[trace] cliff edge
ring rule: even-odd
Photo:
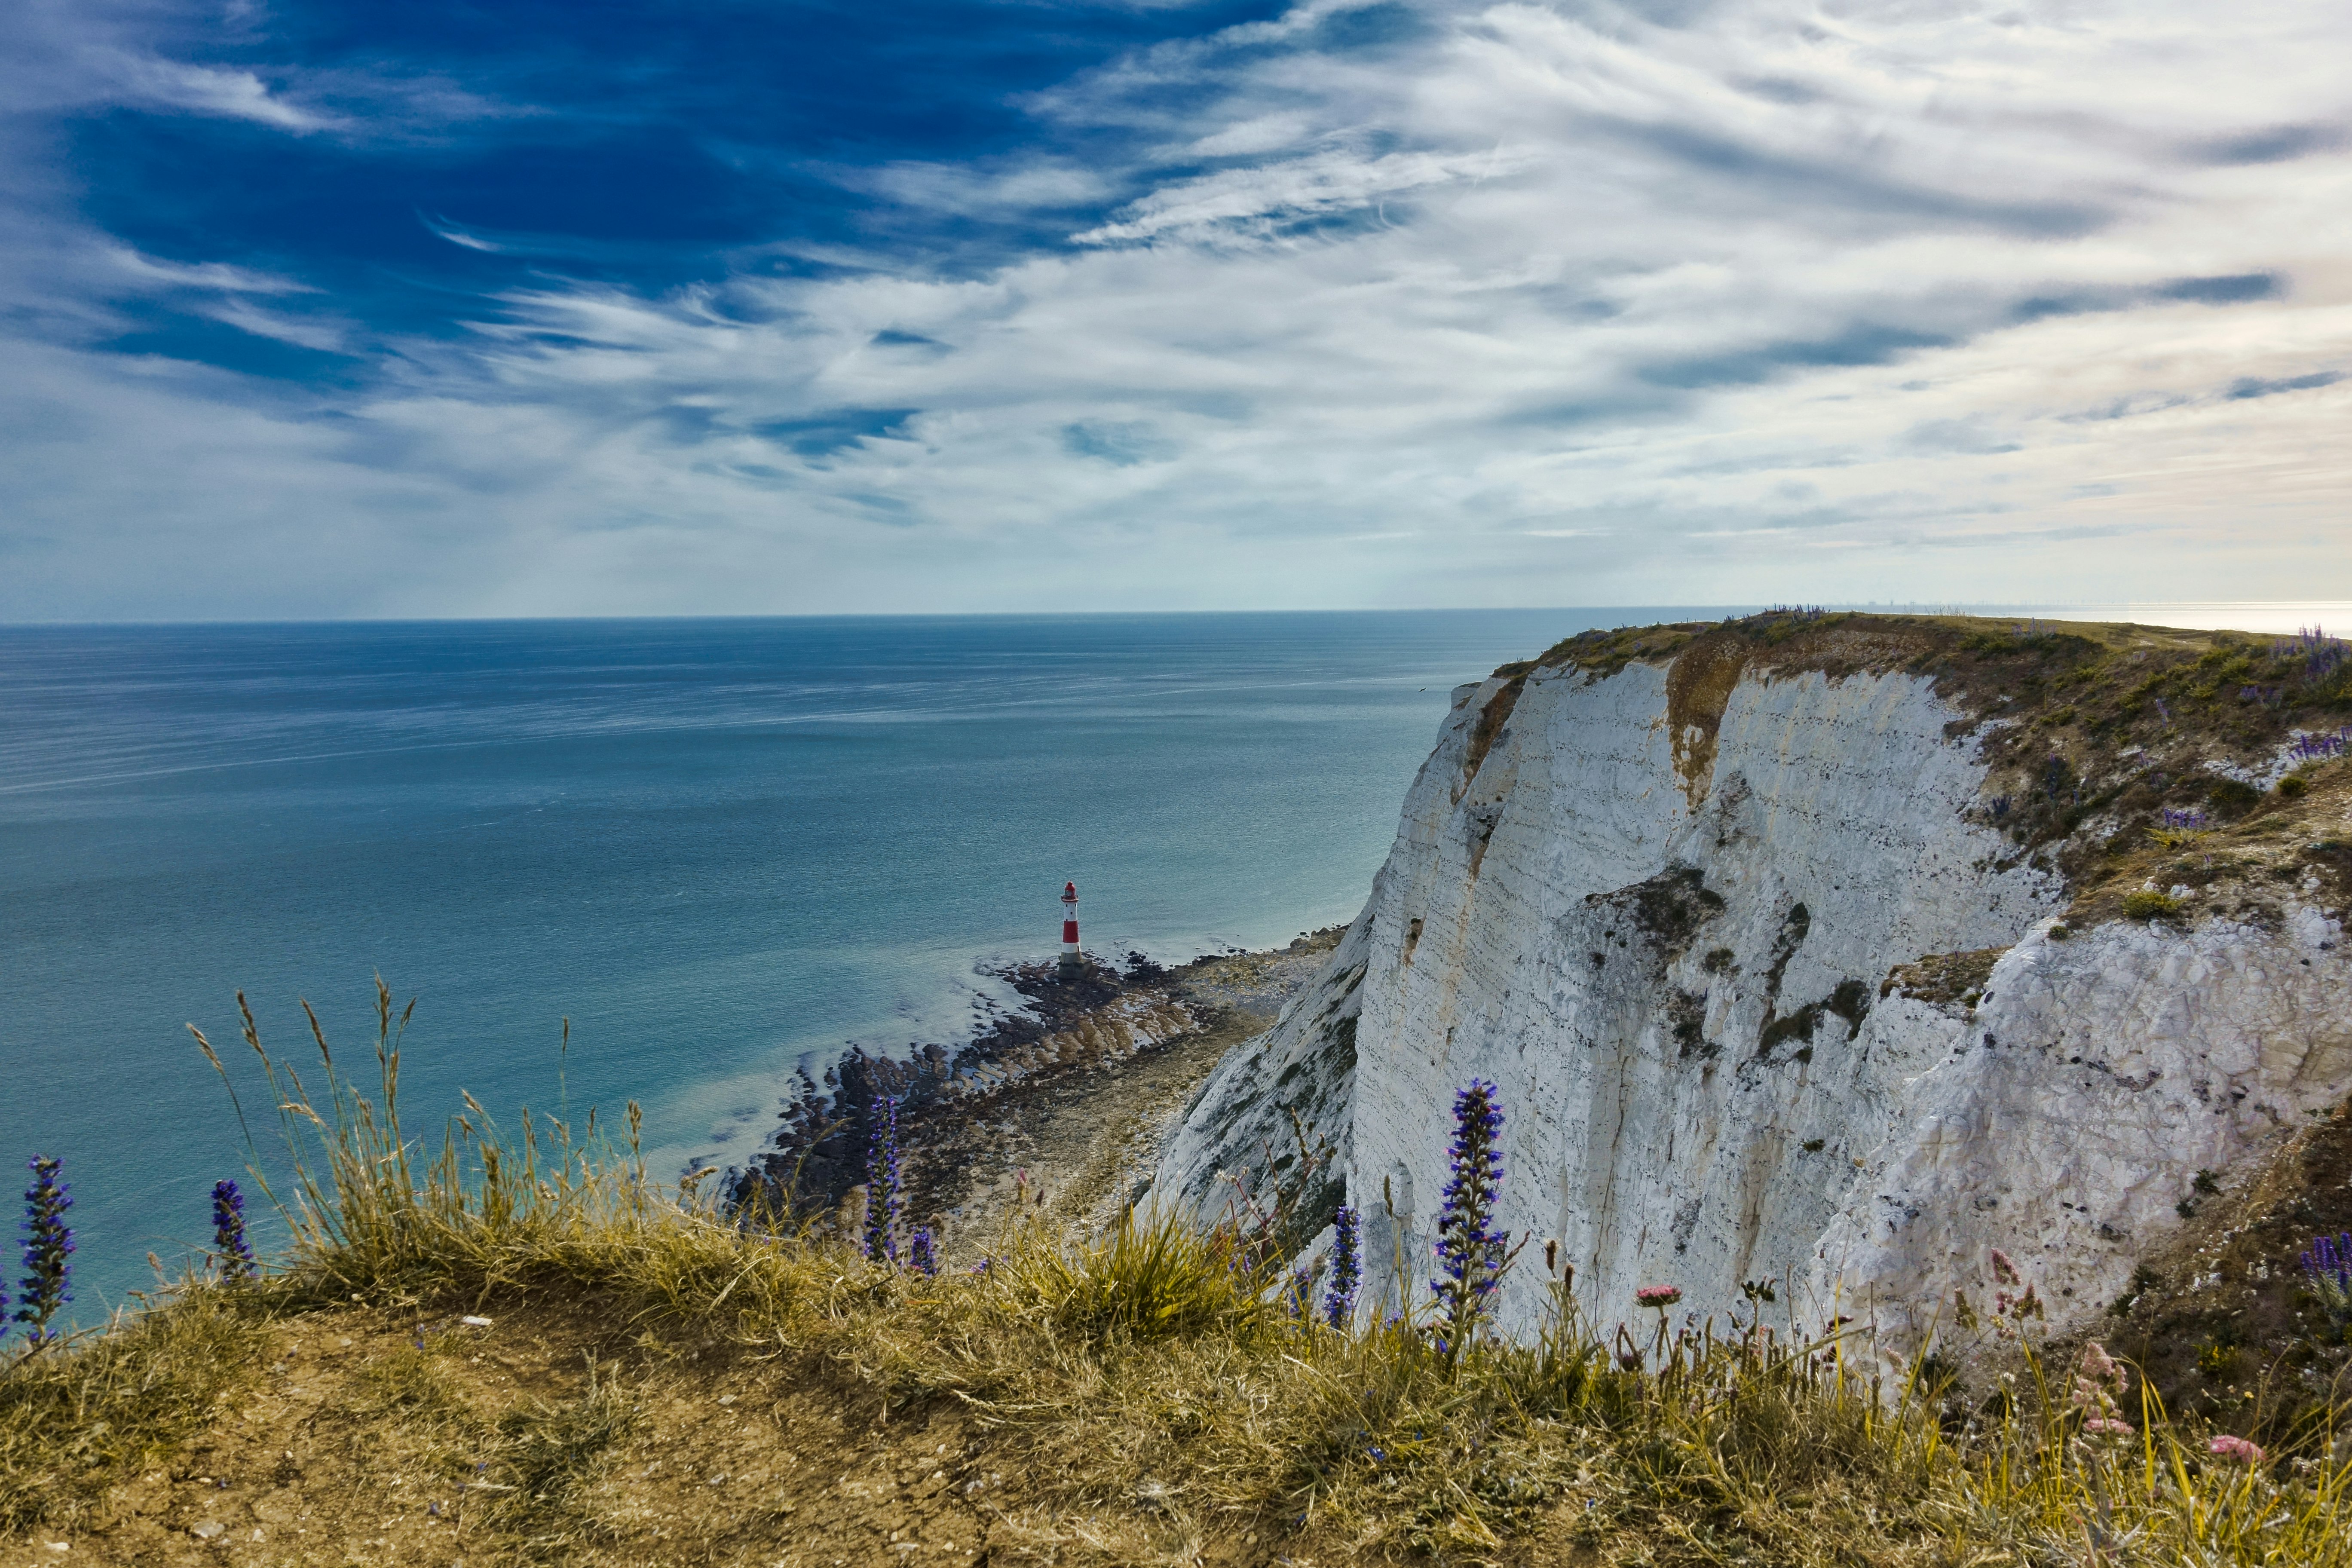
[[[1284,1184],[1310,1141],[1332,1151],[1307,1204],[1355,1203],[1365,1214],[1366,1310],[1397,1301],[1396,1263],[1423,1274],[1444,1173],[1449,1095],[1473,1077],[1493,1079],[1507,1108],[1504,1226],[1563,1246],[1584,1309],[1602,1324],[1627,1318],[1636,1285],[1675,1283],[1698,1315],[1728,1312],[1747,1281],[1777,1280],[1810,1326],[1841,1314],[1872,1322],[1888,1345],[1922,1349],[1955,1291],[1989,1295],[1990,1247],[2025,1267],[2062,1331],[2123,1293],[2137,1263],[2174,1237],[2199,1192],[2252,1166],[2352,1090],[2352,968],[2341,942],[2352,824],[2352,769],[2340,763],[2352,690],[2343,644],[2127,626],[1791,613],[1584,636],[1458,690],[1365,906],[1315,983],[1213,1072],[1172,1136],[1149,1201],[1213,1215],[1231,1189]],[[1506,1282],[1498,1321],[1524,1332],[1544,1310],[1539,1268]]]

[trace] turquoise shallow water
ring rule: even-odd
[[[246,990],[273,1046],[308,1048],[297,997],[314,1002],[346,1061],[362,1058],[374,971],[419,1002],[403,1084],[413,1127],[436,1125],[464,1088],[494,1110],[554,1105],[560,1019],[571,1017],[570,1105],[643,1100],[657,1160],[741,1159],[765,1134],[793,1066],[855,1041],[886,1048],[965,1034],[986,959],[1052,950],[1063,880],[1078,881],[1087,945],[1180,960],[1213,946],[1269,944],[1356,912],[1454,685],[1583,627],[1696,613],[1644,608],[1602,611],[0,629],[0,1161],[58,1152],[76,1184],[80,1316],[144,1282],[149,1248],[173,1258],[205,1237],[206,1188],[245,1163],[226,1098],[183,1027],[236,1040],[235,990]]]

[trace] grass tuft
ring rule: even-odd
[[[0,1372],[0,1531],[18,1531],[44,1519],[77,1517],[107,1490],[173,1451],[216,1417],[220,1400],[250,1378],[266,1325],[249,1300],[230,1290],[203,1289],[173,1300],[159,1310],[125,1315],[103,1332],[16,1352]]]

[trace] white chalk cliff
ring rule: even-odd
[[[1746,1279],[1777,1279],[1809,1325],[1842,1310],[1915,1346],[1954,1287],[1979,1292],[1993,1246],[2018,1258],[2062,1326],[2105,1305],[2163,1235],[2200,1169],[2228,1170],[2352,1088],[2352,966],[2315,885],[2281,888],[2277,918],[2095,923],[2056,940],[2050,930],[2073,895],[2053,862],[2011,841],[1986,802],[1988,729],[1919,674],[1768,668],[1718,638],[1701,638],[1668,662],[1552,663],[1459,689],[1365,907],[1317,983],[1216,1069],[1170,1142],[1151,1200],[1215,1213],[1234,1174],[1261,1186],[1294,1167],[1292,1117],[1324,1142],[1365,1223],[1368,1310],[1397,1300],[1390,1259],[1402,1255],[1424,1278],[1455,1089],[1491,1079],[1506,1109],[1504,1226],[1562,1243],[1583,1309],[1603,1326],[1632,1320],[1637,1285],[1673,1283],[1699,1315],[1727,1312]],[[1910,994],[1895,972],[1939,954],[1973,973],[1967,998]],[[1541,1265],[1515,1269],[1498,1306],[1502,1327],[1524,1333],[1543,1310]]]

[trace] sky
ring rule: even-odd
[[[2340,0],[708,0],[702,4],[17,0],[0,63],[0,620],[69,620],[1821,602],[2352,598],[2352,30]]]

